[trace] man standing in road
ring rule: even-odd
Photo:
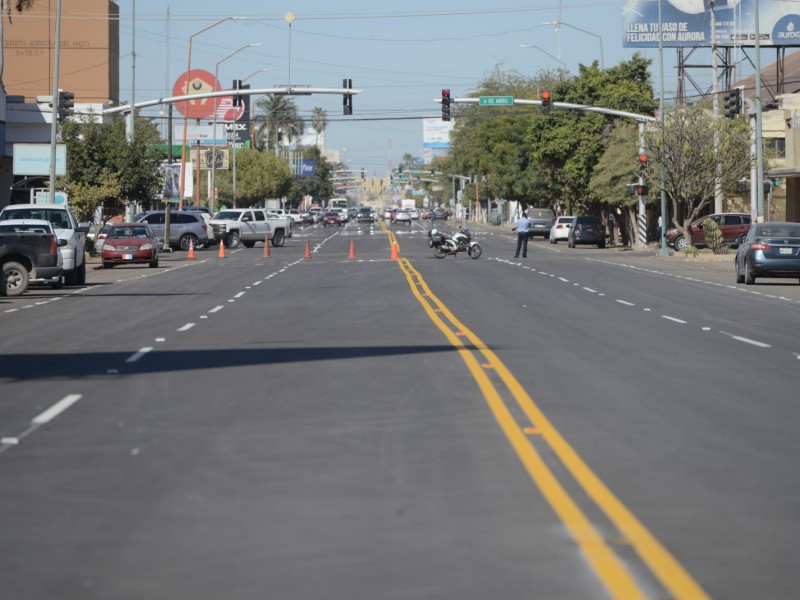
[[[528,216],[527,211],[523,211],[522,216],[516,220],[515,226],[511,231],[517,231],[517,241],[516,252],[514,258],[519,258],[520,253],[520,249],[522,249],[522,257],[527,259],[527,248],[530,229],[532,223]]]

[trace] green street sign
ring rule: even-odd
[[[514,96],[479,96],[479,106],[510,106],[514,104]]]

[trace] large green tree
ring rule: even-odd
[[[598,161],[605,149],[603,142],[604,131],[616,117],[595,113],[553,109],[549,115],[538,115],[529,130],[528,143],[534,161],[544,180],[548,196],[553,202],[562,201],[569,212],[580,211],[584,212],[595,211],[602,200],[588,184]],[[557,83],[551,91],[552,101],[600,107],[652,116],[658,104],[653,96],[649,72],[650,61],[637,54],[633,58],[608,69],[601,70],[596,62],[589,66],[581,66],[577,76]],[[635,160],[635,152],[630,159]]]
[[[221,170],[216,172],[216,180],[220,195],[224,202],[230,206],[234,204],[239,207],[256,205],[262,203],[267,199],[284,197],[291,189],[292,177],[290,169],[286,161],[275,156],[269,152],[263,152],[253,149],[237,150],[236,157],[236,191],[234,196],[233,183],[233,164],[229,170]]]
[[[159,168],[165,154],[152,149],[161,141],[158,129],[150,120],[136,117],[134,142],[127,140],[124,116],[117,116],[109,123],[101,123],[97,115],[78,115],[61,124],[60,129],[61,140],[67,145],[67,170],[66,183],[71,187],[70,204],[79,207],[84,219],[91,220],[95,210],[101,203],[104,207],[106,214],[122,212],[126,203],[135,202],[145,208],[152,207],[162,187],[162,179]]]

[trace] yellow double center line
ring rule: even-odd
[[[477,383],[498,423],[538,488],[569,531],[609,592],[613,597],[626,600],[646,597],[646,593],[608,543],[559,481],[532,444],[525,430],[512,415],[500,392],[486,372],[493,371],[530,421],[531,429],[541,436],[588,497],[618,530],[626,543],[636,551],[641,561],[674,598],[708,598],[704,590],[619,499],[606,486],[548,420],[529,395],[496,355],[477,336],[461,323],[433,293],[421,276],[407,259],[401,257],[398,262],[407,279],[412,292],[433,322],[457,350]],[[390,232],[390,241],[394,243],[394,237]]]

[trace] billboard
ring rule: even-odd
[[[712,47],[712,24],[710,4],[707,0],[623,0],[623,48],[659,47],[659,34],[663,31],[663,47]],[[716,28],[716,42],[717,46],[755,46],[755,28],[754,19],[757,0],[718,0],[715,4]],[[762,0],[759,5],[760,46],[791,46],[800,45],[800,7],[799,3],[782,0],[767,3]],[[659,24],[659,3],[661,3],[662,17]]]
[[[50,175],[51,148],[50,144],[40,144],[14,143],[13,148],[13,155],[12,170],[14,175],[35,176],[46,176]],[[66,175],[67,153],[65,144],[56,144],[56,156],[55,175],[60,176]]]
[[[453,121],[442,121],[441,118],[426,118],[422,120],[423,130],[423,148],[450,148],[450,133],[454,125]]]

